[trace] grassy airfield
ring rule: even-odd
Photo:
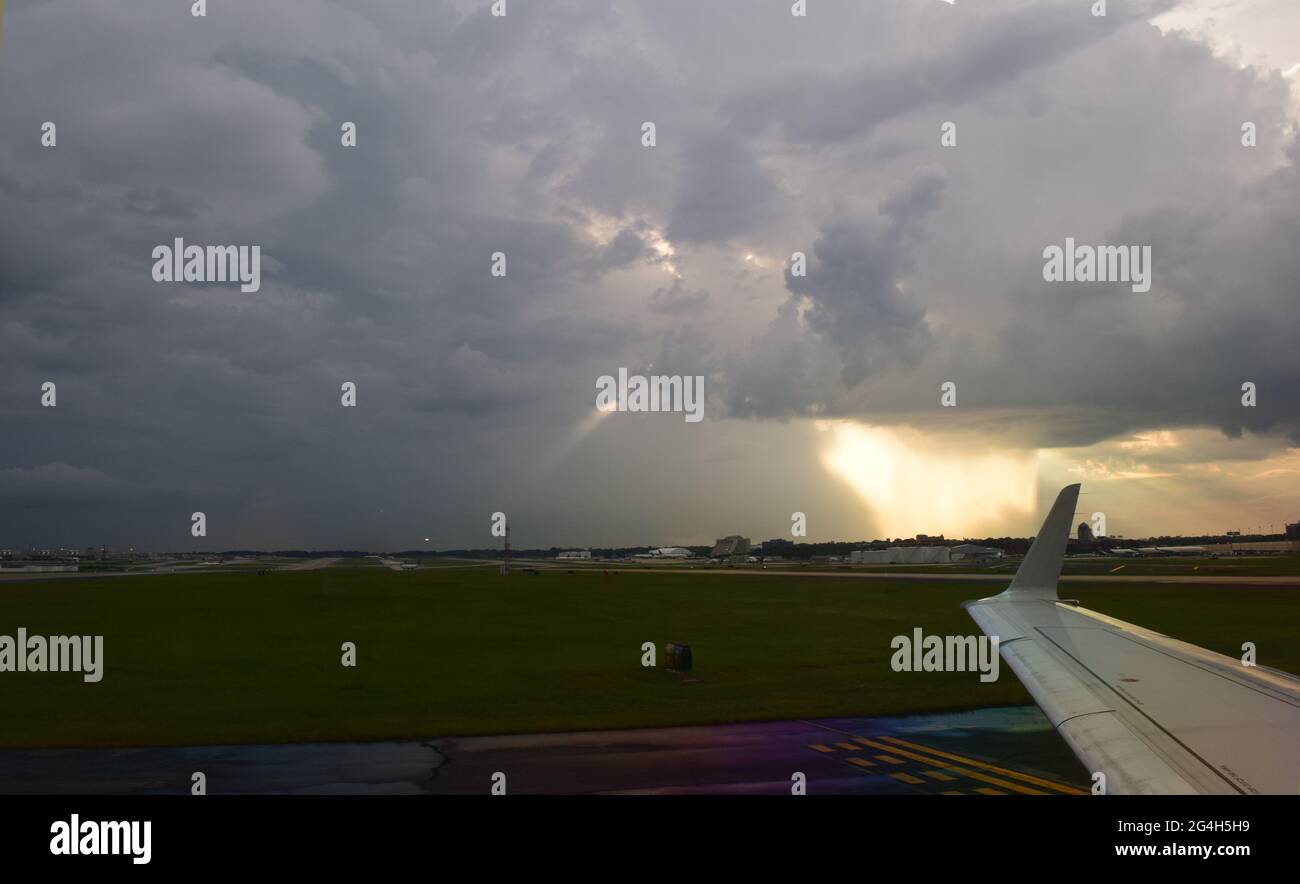
[[[889,666],[891,638],[920,626],[927,634],[978,634],[959,602],[1001,589],[991,584],[816,578],[555,569],[501,578],[493,568],[439,568],[404,573],[363,566],[298,572],[183,574],[1,586],[0,634],[103,634],[105,675],[100,683],[84,684],[79,673],[0,673],[0,747],[116,745],[120,746],[404,738],[930,711],[1031,702],[1006,666],[996,684],[981,684],[976,673],[894,673]],[[1236,657],[1244,640],[1256,642],[1260,663],[1300,674],[1300,588],[1075,583],[1066,593],[1094,609]],[[688,679],[641,666],[641,643],[688,642],[694,649],[695,670]],[[340,665],[345,640],[357,644],[357,667]]]

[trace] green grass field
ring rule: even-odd
[[[344,567],[295,573],[134,576],[0,586],[0,634],[104,634],[104,681],[88,685],[75,673],[0,673],[0,746],[152,745],[402,738],[928,711],[1029,702],[1029,697],[1005,667],[997,684],[980,684],[975,673],[895,673],[889,668],[890,638],[918,626],[937,634],[977,634],[959,602],[998,589],[990,585],[766,576],[545,571],[502,578],[485,567],[403,572]],[[1246,639],[1257,643],[1261,663],[1300,673],[1300,589],[1133,584],[1069,586],[1085,605],[1236,657]],[[697,664],[690,680],[640,666],[641,644],[691,643]],[[358,667],[339,665],[344,640],[358,645]]]

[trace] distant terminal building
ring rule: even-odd
[[[1207,544],[1200,547],[1209,555],[1251,555],[1274,554],[1295,554],[1300,553],[1300,539],[1277,541],[1251,541],[1243,542],[1237,541],[1218,544]]]
[[[761,552],[766,557],[791,557],[795,550],[795,544],[792,540],[781,538],[776,538],[765,541],[761,544]]]
[[[1082,522],[1078,525],[1077,532],[1077,537],[1080,542],[1089,543],[1093,542],[1095,538],[1090,526],[1087,522]]]
[[[980,546],[973,544],[961,544],[950,548],[949,552],[951,562],[978,562],[1002,558],[1005,553],[1000,549]]]
[[[1285,531],[1285,536],[1289,539],[1300,539],[1300,521],[1286,524]]]
[[[710,552],[710,558],[729,558],[735,556],[745,556],[749,553],[751,544],[749,539],[735,534],[718,540]]]
[[[592,558],[592,554],[590,550],[574,550],[572,551],[564,551],[559,553],[556,558],[562,560],[588,560]]]
[[[913,547],[894,547],[878,550],[855,550],[850,553],[849,563],[854,564],[943,564],[952,561],[950,548],[945,546],[915,546]]]

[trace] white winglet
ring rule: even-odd
[[[1057,598],[1057,586],[1081,484],[1073,484],[1062,489],[1041,527],[1039,532],[1004,595],[1018,597]]]

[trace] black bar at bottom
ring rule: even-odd
[[[1211,798],[1039,797],[614,797],[287,797],[190,796],[186,797],[20,797],[0,799],[0,848],[6,870],[33,864],[50,868],[193,871],[285,869],[333,873],[370,868],[454,875],[510,869],[546,876],[562,868],[629,875],[716,867],[767,874],[786,866],[815,875],[827,863],[865,869],[889,862],[917,863],[918,870],[967,865],[988,873],[1032,862],[1038,870],[1073,870],[1078,864],[1181,868],[1196,864],[1223,870],[1254,859],[1279,864],[1295,856],[1295,824],[1300,797]],[[102,824],[148,822],[148,863],[142,863],[145,828]],[[79,835],[76,855],[71,852],[70,835],[75,821]],[[112,851],[116,839],[118,852],[86,856],[83,847]]]

